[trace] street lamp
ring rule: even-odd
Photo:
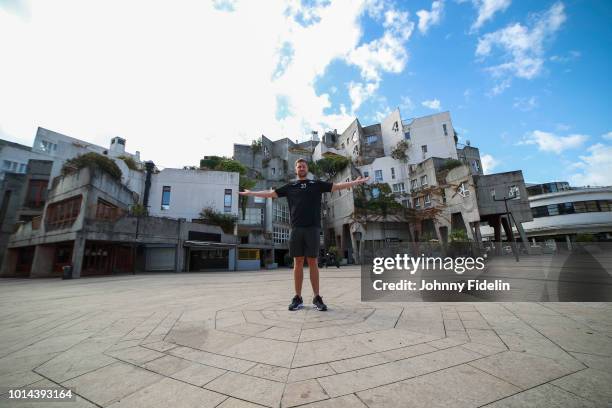
[[[503,201],[505,205],[507,219],[509,224],[510,236],[511,245],[513,252],[515,255],[516,262],[519,262],[519,255],[514,238],[514,234],[512,224],[511,218],[514,219],[509,209],[508,205],[508,201],[516,199],[516,195],[510,198],[505,196],[501,199],[492,198],[494,201],[499,202]]]

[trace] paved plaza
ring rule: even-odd
[[[339,408],[348,407],[604,407],[612,405],[612,303],[360,303],[359,269],[355,267],[322,270],[322,294],[330,311],[317,313],[309,303],[300,312],[287,312],[293,285],[290,269],[270,271],[131,275],[70,280],[0,280],[0,385],[4,393],[8,387],[68,387],[77,394],[76,402],[10,403],[5,392],[0,398],[0,406],[65,407],[278,407],[298,406]],[[304,279],[304,300],[311,300],[308,278]]]

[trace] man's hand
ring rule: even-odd
[[[368,182],[370,179],[370,177],[363,177],[361,176],[352,181],[355,184],[362,184]]]
[[[244,191],[240,191],[239,194],[239,195],[246,196],[250,196],[252,192],[249,190],[245,189]]]

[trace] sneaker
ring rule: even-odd
[[[301,297],[297,295],[295,296],[294,296],[291,303],[288,307],[289,312],[290,311],[294,311],[302,308],[303,306],[303,301]]]
[[[318,311],[325,311],[327,310],[327,306],[324,304],[322,299],[321,296],[317,295],[313,300],[313,304]]]

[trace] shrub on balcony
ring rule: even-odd
[[[216,212],[213,208],[207,207],[208,208],[203,208],[199,215],[201,217],[199,221],[205,224],[214,225],[220,226],[222,230],[226,233],[230,234],[234,232],[234,227],[237,221],[236,217],[230,214],[225,214]]]
[[[405,140],[400,140],[395,146],[392,150],[391,153],[391,157],[397,160],[403,161],[407,161],[408,157],[407,150],[408,150],[410,146],[409,142]]]
[[[128,168],[129,169],[135,171],[140,171],[142,170],[139,165],[133,158],[129,156],[122,155],[117,158],[123,160]]]
[[[61,170],[61,175],[66,175],[86,167],[98,169],[106,173],[114,179],[120,182],[122,175],[121,170],[113,160],[103,155],[93,152],[89,152],[70,159],[65,162]]]

